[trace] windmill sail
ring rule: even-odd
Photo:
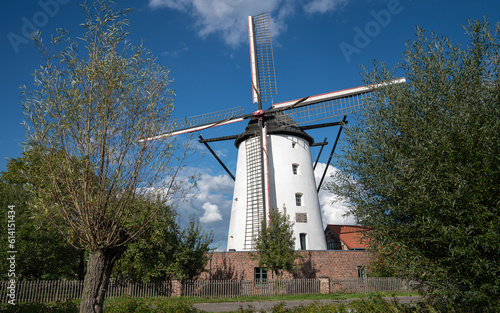
[[[178,130],[188,129],[193,127],[197,127],[205,125],[209,125],[218,121],[222,121],[226,119],[230,119],[236,116],[243,114],[244,110],[241,106],[237,106],[239,107],[235,107],[218,111],[202,114],[181,119],[173,119],[169,124],[169,128],[173,129]]]
[[[358,94],[321,102],[314,104],[286,110],[283,112],[290,117],[285,120],[279,121],[282,126],[288,121],[292,121],[298,125],[303,125],[318,121],[325,119],[329,119],[346,115],[358,111],[365,101],[369,94],[366,93],[362,94]]]
[[[245,110],[241,107],[230,108],[222,110],[179,119],[174,119],[168,122],[163,133],[153,137],[139,140],[140,142],[145,141],[155,140],[167,137],[193,132],[200,131],[209,128],[228,124],[241,121],[243,120],[242,115]]]
[[[367,85],[303,98],[274,104],[270,109],[263,112],[265,114],[272,114],[283,111],[299,125],[303,125],[309,123],[320,120],[338,117],[358,111],[373,90],[382,86],[389,84],[405,83],[405,78],[399,78],[377,85]],[[242,107],[236,107],[228,109],[174,120],[169,122],[164,133],[140,141],[159,139],[180,134],[199,131],[213,127],[242,121],[254,117],[253,113],[245,113]]]
[[[289,117],[279,122],[283,125],[292,119],[298,125],[303,125],[325,119],[330,119],[350,114],[356,112],[364,105],[366,100],[370,97],[373,90],[384,85],[401,83],[405,83],[405,78],[401,78],[377,85],[368,85],[341,90],[337,91],[284,102],[275,104],[271,110],[282,111]]]
[[[253,103],[259,103],[264,102],[277,93],[272,44],[270,24],[268,12],[257,15],[248,17],[249,40],[251,64],[252,82],[252,87]]]
[[[267,12],[262,14],[248,17],[249,41],[251,65],[253,102],[258,104],[255,117],[258,121],[258,131],[254,133],[253,138],[249,138],[246,143],[247,150],[246,153],[247,181],[247,189],[246,224],[244,249],[252,249],[259,234],[262,220],[269,216],[270,207],[269,176],[266,125],[262,109],[262,102],[276,94],[276,82],[269,16]]]

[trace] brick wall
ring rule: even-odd
[[[325,277],[337,279],[350,278],[358,278],[358,266],[367,266],[370,261],[370,254],[368,251],[344,250],[327,250],[323,251],[304,251],[300,252],[302,257],[302,265],[298,274],[294,278],[314,278]],[[201,279],[208,279],[210,271],[212,279],[233,279],[254,280],[254,268],[258,266],[257,254],[254,252],[215,252],[207,265],[206,272],[201,275]],[[292,278],[292,275],[285,273],[285,278]],[[257,258],[251,258],[252,254]]]

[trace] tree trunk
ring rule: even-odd
[[[90,251],[87,266],[87,271],[84,280],[84,284],[80,308],[80,313],[103,313],[103,304],[108,286],[112,269],[116,260],[121,256],[125,249],[121,247],[119,248]]]

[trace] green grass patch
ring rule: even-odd
[[[387,301],[382,294],[370,294],[367,298],[354,299],[350,302],[328,303],[322,303],[315,301],[307,305],[298,306],[293,308],[287,308],[285,303],[282,302],[274,306],[271,310],[265,312],[279,313],[390,313],[455,313],[455,311],[441,311],[436,309],[431,306],[424,303],[414,304],[401,304],[395,299]],[[252,313],[263,312],[265,311],[258,311],[254,308],[250,307],[245,309],[239,309],[236,313]]]
[[[204,298],[198,297],[179,297],[190,303],[211,303],[234,302],[250,302],[273,301],[291,301],[310,300],[314,301],[327,299],[332,300],[359,299],[366,298],[375,295],[380,295],[383,297],[406,296],[418,296],[418,293],[414,292],[408,293],[398,292],[382,293],[379,292],[375,293],[345,293],[323,294],[312,294],[290,295],[262,296],[245,296],[225,298],[214,298],[208,297]]]
[[[315,301],[328,299],[329,300],[337,300],[340,302],[347,299],[355,299],[348,304],[343,303],[335,304],[322,304],[318,302],[311,303],[310,305],[293,309],[288,309],[284,308],[283,304],[278,304],[273,308],[272,312],[312,312],[316,313],[325,312],[348,312],[343,310],[348,308],[353,312],[372,312],[369,310],[380,308],[393,310],[391,312],[402,312],[399,304],[384,304],[387,302],[379,299],[386,297],[391,298],[397,296],[408,296],[419,295],[415,293],[372,293],[368,294],[356,293],[337,293],[335,294],[314,294],[298,295],[260,296],[252,296],[229,298],[200,298],[190,297],[168,298],[132,298],[127,296],[119,298],[105,300],[104,313],[127,313],[131,312],[142,313],[165,313],[174,312],[191,313],[202,312],[192,307],[196,303],[248,302],[276,301],[278,302],[308,300]],[[16,303],[16,305],[4,304],[0,304],[0,312],[5,313],[75,313],[79,312],[79,300],[69,300],[55,303]],[[239,312],[257,312],[252,309],[247,309]]]

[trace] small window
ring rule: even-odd
[[[329,242],[328,249],[329,250],[337,250],[337,245],[336,241],[331,241],[333,242]]]
[[[301,193],[297,193],[295,194],[296,206],[302,206],[302,195]]]
[[[306,250],[306,234],[302,233],[300,235],[300,246],[301,250]]]
[[[292,164],[292,171],[294,175],[298,175],[298,169],[299,165],[297,164]]]
[[[267,281],[267,270],[259,267],[255,267],[254,270],[254,277],[256,284],[265,284]]]
[[[296,142],[292,142],[292,148],[295,148],[296,144]]]

